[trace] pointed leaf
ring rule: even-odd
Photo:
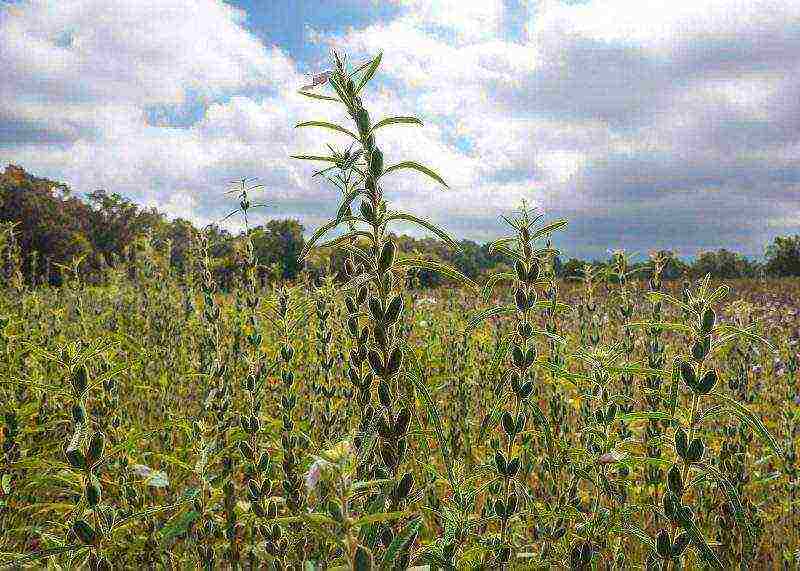
[[[351,131],[341,126],[332,123],[321,121],[308,121],[306,122],[299,123],[294,127],[298,128],[303,127],[319,127],[328,129],[348,135],[358,141],[358,137]]]
[[[400,116],[396,116],[383,119],[371,127],[371,133],[382,127],[394,124],[413,124],[422,126],[423,125],[422,121],[414,117]]]
[[[417,225],[435,234],[453,248],[459,250],[460,248],[458,244],[446,231],[430,222],[407,213],[399,212],[392,212],[385,220],[387,223],[394,220],[403,220]]]
[[[403,161],[405,162],[398,163],[389,167],[384,171],[383,175],[386,175],[394,171],[405,169],[409,169],[416,170],[432,178],[445,187],[449,188],[445,182],[436,172],[425,166],[413,161]]]
[[[364,74],[355,89],[355,93],[358,94],[374,75],[378,68],[382,59],[382,51],[370,62]]]

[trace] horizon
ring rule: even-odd
[[[603,259],[609,249],[623,248],[644,258],[651,249],[668,249],[691,261],[699,251],[724,248],[760,261],[774,236],[799,233],[800,219],[800,93],[792,75],[800,70],[800,4],[789,0],[760,2],[714,1],[671,3],[624,0],[609,2],[501,1],[477,3],[345,0],[273,3],[166,0],[109,5],[95,0],[72,0],[55,5],[42,0],[0,1],[0,59],[8,71],[0,92],[6,105],[0,113],[0,168],[16,163],[35,175],[64,182],[80,195],[102,188],[198,225],[219,221],[231,207],[224,193],[230,180],[251,176],[266,187],[260,196],[271,208],[255,216],[259,224],[271,218],[297,218],[310,232],[336,210],[337,191],[311,177],[314,167],[288,156],[325,149],[317,133],[292,128],[305,119],[338,119],[343,115],[297,94],[309,74],[328,68],[327,53],[333,45],[359,63],[383,50],[384,57],[369,104],[380,115],[415,115],[424,127],[398,126],[381,135],[388,158],[419,160],[441,174],[451,187],[443,192],[421,175],[386,179],[387,195],[395,206],[420,211],[458,237],[484,244],[502,233],[499,217],[517,208],[522,198],[541,207],[548,218],[567,218],[570,226],[555,239],[567,258]]]

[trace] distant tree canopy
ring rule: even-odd
[[[81,259],[80,270],[88,279],[97,279],[103,268],[130,254],[128,247],[140,236],[148,234],[156,245],[170,244],[170,265],[179,275],[188,269],[188,258],[201,232],[192,222],[181,218],[170,220],[155,208],[144,208],[117,193],[97,189],[83,198],[74,196],[66,184],[31,175],[19,166],[9,165],[0,175],[0,224],[12,225],[24,278],[36,282],[47,280],[56,285],[60,280],[60,267],[72,266],[75,259]],[[775,238],[766,251],[766,261],[762,265],[726,249],[701,252],[690,265],[673,256],[663,271],[663,278],[670,279],[709,274],[721,278],[755,277],[763,272],[773,276],[800,276],[800,235]],[[305,243],[303,226],[298,220],[285,219],[269,221],[251,229],[257,260],[263,268],[263,279],[295,279],[305,266],[315,274],[340,267],[340,260],[332,259],[332,252],[317,252],[302,263],[298,258]],[[437,239],[396,236],[398,250],[446,262],[474,280],[503,264],[502,257],[489,252],[488,245],[462,239],[456,251]],[[241,266],[242,233],[236,235],[214,224],[203,229],[207,238],[214,272],[222,285],[228,283]],[[601,267],[606,262],[559,258],[555,261],[557,274],[566,279],[579,279],[586,263]],[[440,275],[421,271],[417,277],[421,286],[433,286],[442,283]],[[643,278],[649,275],[649,262],[643,261],[632,265]]]
[[[793,235],[795,236],[776,237],[772,243],[767,247],[765,269],[768,274],[778,276],[800,276],[800,235]]]

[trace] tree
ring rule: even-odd
[[[296,278],[302,268],[301,263],[298,259],[305,243],[303,235],[304,227],[296,220],[271,220],[265,225],[254,228],[251,235],[255,249],[256,258],[260,266],[268,267],[277,262],[282,269],[282,278],[290,280]]]
[[[800,276],[800,235],[776,237],[766,250],[766,262],[765,269],[769,275],[781,277],[788,276]]]
[[[694,276],[699,277],[709,274],[716,278],[729,279],[755,277],[757,273],[757,264],[749,260],[742,255],[725,249],[721,249],[716,251],[708,251],[700,252],[691,267],[691,272]]]

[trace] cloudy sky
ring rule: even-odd
[[[223,193],[231,180],[252,176],[265,185],[266,217],[298,217],[311,230],[335,211],[336,191],[310,176],[313,166],[288,158],[291,153],[324,151],[329,132],[292,128],[299,121],[314,119],[347,120],[338,107],[296,95],[307,74],[328,68],[328,51],[333,45],[358,62],[384,50],[381,74],[364,99],[373,116],[416,115],[426,126],[386,128],[379,139],[389,161],[418,160],[440,172],[452,188],[443,192],[422,175],[393,176],[385,185],[394,206],[428,216],[458,236],[485,242],[503,231],[499,216],[516,208],[522,200],[541,206],[548,216],[570,218],[570,227],[557,242],[568,254],[593,257],[619,247],[643,254],[653,248],[669,247],[688,257],[703,249],[726,247],[757,257],[775,235],[800,232],[800,0],[260,0],[0,0],[0,167],[17,162],[33,173],[68,182],[77,193],[103,188],[202,224],[220,220],[231,207]]]

